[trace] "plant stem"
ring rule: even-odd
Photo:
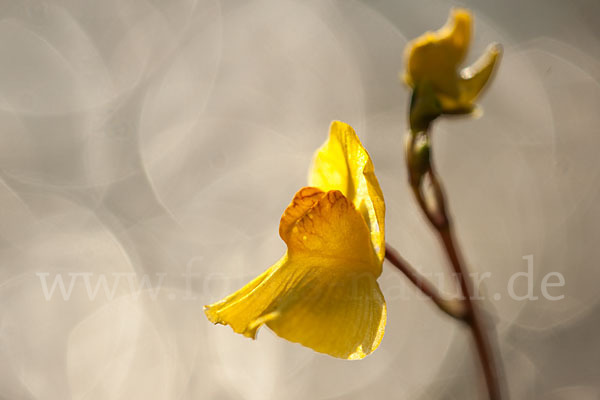
[[[444,299],[436,287],[423,277],[411,266],[403,259],[400,256],[396,250],[388,244],[386,244],[385,258],[393,265],[399,269],[417,288],[434,302],[438,307],[441,310],[452,317],[464,321],[467,315],[466,309],[462,301],[456,300],[456,301]]]
[[[438,231],[441,240],[455,272],[458,275],[461,288],[465,299],[464,304],[466,309],[467,317],[466,321],[473,337],[486,382],[490,400],[499,400],[502,396],[500,386],[500,375],[497,369],[492,344],[491,345],[492,335],[495,342],[495,331],[489,327],[477,305],[472,301],[475,296],[474,290],[467,276],[465,267],[461,260],[455,241],[454,236],[449,225],[446,228]]]
[[[460,286],[464,301],[465,316],[462,320],[468,325],[472,334],[485,379],[490,400],[498,400],[502,399],[501,382],[501,375],[498,370],[498,363],[495,361],[492,340],[496,343],[495,330],[489,327],[477,305],[474,301],[475,297],[474,289],[468,276],[468,272],[461,257],[453,232],[450,218],[446,210],[446,204],[445,195],[439,180],[433,168],[432,161],[426,175],[430,184],[428,189],[433,191],[433,204],[426,201],[424,193],[424,180],[420,180],[417,188],[413,183],[413,192],[420,206],[441,240],[445,251],[454,271],[458,275]]]

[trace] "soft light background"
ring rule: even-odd
[[[402,153],[408,93],[398,80],[406,40],[442,25],[451,6],[469,6],[475,14],[476,36],[469,59],[474,60],[492,40],[502,42],[505,52],[497,78],[482,100],[485,114],[481,119],[445,120],[435,125],[435,159],[445,181],[460,238],[471,270],[492,273],[486,284],[490,307],[496,310],[503,360],[512,399],[600,399],[600,312],[598,227],[600,223],[600,8],[597,1],[374,1],[314,1],[4,0],[0,7],[0,399],[478,399],[483,397],[468,334],[418,295],[402,276],[387,265],[380,281],[389,306],[387,331],[380,349],[360,363],[337,360],[281,340],[264,328],[255,343],[207,321],[201,307],[238,288],[278,259],[285,247],[276,233],[280,214],[304,181],[312,152],[325,140],[330,120],[339,119],[354,125],[372,155],[387,202],[387,239],[424,273],[444,271],[447,263],[407,189]],[[533,255],[535,292],[540,297],[540,283],[546,272],[562,272],[567,285],[551,291],[564,300],[514,301],[507,296],[507,282],[512,274],[526,270],[528,255]],[[73,277],[72,295],[64,301],[58,290],[46,301],[41,281],[58,276],[63,276],[67,290]],[[92,301],[86,292],[85,278],[94,287],[103,276],[114,293],[100,289]],[[133,291],[145,278],[156,290]],[[524,279],[516,286],[519,293],[527,291]]]

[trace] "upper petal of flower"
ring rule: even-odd
[[[426,80],[432,84],[437,90],[451,97],[458,97],[457,83],[458,79],[458,68],[466,56],[470,42],[471,36],[472,16],[467,10],[459,9],[453,9],[444,27],[435,32],[428,32],[410,42],[406,48],[407,69],[405,79],[410,86],[414,88],[419,82]]]
[[[278,336],[339,358],[356,359],[365,357],[377,348],[383,336],[386,318],[385,300],[375,279],[381,272],[381,264],[372,247],[369,230],[364,219],[351,202],[339,191],[324,192],[315,188],[303,188],[297,194],[282,216],[279,232],[288,247],[288,251],[280,261],[241,289],[218,303],[205,307],[205,313],[211,322],[230,325],[235,332],[254,338],[259,327],[266,323]]]
[[[348,124],[335,120],[331,125],[329,138],[315,154],[312,166],[309,175],[309,185],[325,191],[332,190],[338,190],[346,196],[362,214],[366,221],[371,233],[371,240],[381,262],[383,262],[385,251],[385,240],[384,236],[385,224],[385,205],[382,191],[379,185],[370,156],[362,145],[353,128]]]

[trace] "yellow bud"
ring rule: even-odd
[[[466,114],[472,112],[475,107],[474,102],[490,79],[501,54],[501,47],[496,44],[490,46],[477,62],[470,66],[461,70],[460,66],[467,54],[471,38],[472,26],[472,17],[470,11],[463,9],[453,9],[445,26],[435,32],[428,32],[410,42],[405,49],[406,69],[404,76],[405,82],[415,90],[424,85],[430,86],[435,94],[443,114]]]

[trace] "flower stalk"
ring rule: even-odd
[[[421,292],[435,303],[441,311],[456,319],[466,321],[468,314],[463,301],[458,299],[447,299],[442,296],[434,285],[424,277],[419,274],[413,267],[404,260],[392,246],[386,243],[386,251],[385,256],[388,261],[402,272]]]
[[[407,136],[405,151],[409,182],[416,201],[439,238],[454,272],[458,277],[462,297],[460,317],[447,313],[466,324],[472,335],[485,379],[489,400],[501,400],[504,388],[500,366],[495,354],[496,342],[496,332],[486,319],[480,302],[475,300],[476,294],[456,240],[442,183],[435,169],[432,158],[431,125],[441,115],[468,115],[477,110],[476,100],[492,76],[502,50],[498,44],[492,44],[475,64],[460,70],[460,65],[467,54],[472,32],[472,16],[468,10],[454,9],[444,27],[435,32],[429,32],[410,42],[406,49],[406,70],[403,79],[412,89],[409,117],[410,130]],[[432,292],[431,298],[442,310],[436,292],[431,291],[427,284],[416,282],[407,275],[419,288]]]
[[[411,180],[411,185],[417,202],[437,234],[441,242],[455,274],[458,276],[462,297],[461,307],[462,313],[458,316],[446,312],[451,316],[465,323],[470,330],[473,337],[485,380],[490,400],[498,400],[502,398],[500,365],[496,360],[494,350],[497,346],[496,333],[484,316],[480,304],[475,301],[476,295],[456,241],[450,217],[446,210],[445,195],[430,158],[429,167],[426,174],[426,179],[421,179],[416,183]],[[435,296],[430,296],[435,303],[441,308]]]

